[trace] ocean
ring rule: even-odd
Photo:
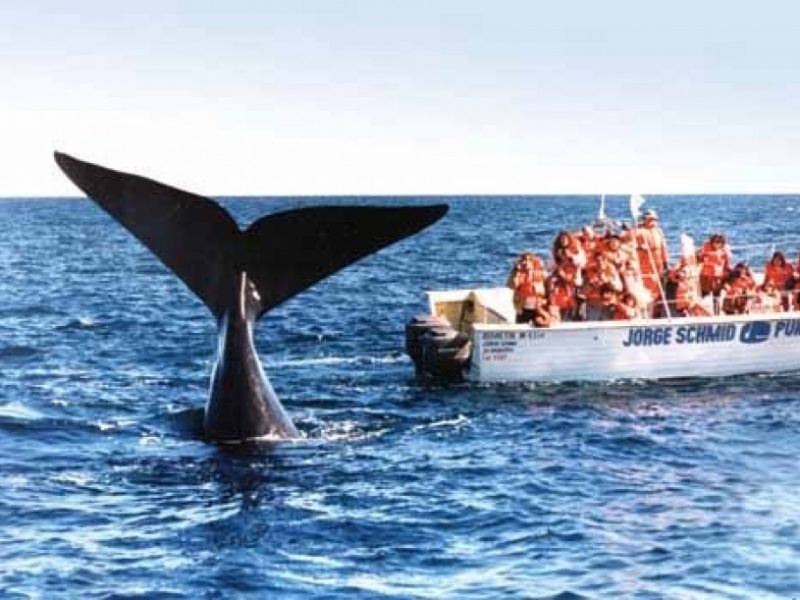
[[[748,598],[789,600],[800,595],[800,373],[672,381],[531,385],[421,384],[403,350],[405,321],[424,310],[424,290],[502,285],[515,256],[525,248],[546,254],[555,232],[588,224],[599,211],[598,197],[431,198],[229,198],[222,201],[243,226],[270,212],[313,204],[425,204],[447,201],[452,210],[440,223],[341,272],[274,310],[258,324],[257,347],[271,382],[304,436],[300,441],[237,447],[206,444],[199,433],[216,343],[215,323],[201,303],[145,249],[90,201],[82,199],[3,199],[0,209],[0,598],[332,598],[552,598]],[[681,232],[693,235],[698,245],[717,230],[726,233],[737,257],[760,267],[775,247],[796,261],[799,249],[800,196],[647,196],[646,208],[657,209],[675,257]],[[629,219],[627,197],[609,196],[606,210],[611,218]]]

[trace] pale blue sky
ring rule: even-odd
[[[115,168],[138,172],[202,194],[350,194],[800,192],[800,4],[791,0],[552,1],[346,0],[111,1],[5,0],[0,5],[0,136],[0,195],[76,194],[51,161],[54,148]]]

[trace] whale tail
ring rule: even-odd
[[[218,357],[212,374],[210,396],[205,410],[204,429],[210,439],[227,442],[270,437],[293,438],[299,435],[264,374],[254,346],[252,331],[254,322],[271,309],[329,275],[362,258],[435,222],[447,212],[446,205],[401,208],[336,206],[303,208],[262,217],[242,232],[228,212],[213,200],[174,188],[146,178],[108,169],[56,152],[55,160],[68,177],[84,192],[146,246],[202,300],[217,319],[220,340]]]
[[[358,260],[431,225],[447,212],[447,205],[405,207],[329,206],[303,208],[265,216],[242,231],[228,212],[215,201],[136,175],[113,170],[56,152],[55,161],[73,183],[129,231],[150,250],[198,296],[219,320],[240,298],[239,288],[240,274],[245,273],[256,289],[249,311],[254,311],[256,318],[319,281]]]

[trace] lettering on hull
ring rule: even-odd
[[[622,348],[640,348],[679,345],[738,344],[752,345],[764,343],[775,339],[800,338],[800,318],[769,321],[753,321],[745,323],[722,323],[712,324],[706,323],[633,327],[626,330],[621,343]],[[523,331],[486,331],[481,336],[479,360],[483,362],[501,362],[518,352],[524,353],[527,347],[558,340],[560,333],[557,329],[531,329]],[[541,347],[546,350],[547,345]]]
[[[540,340],[545,337],[545,333],[540,330],[532,329],[532,330],[517,332],[487,332],[482,337],[482,346],[481,357],[483,361],[490,362],[503,361],[517,350],[519,342],[525,340]]]
[[[732,342],[747,344],[758,344],[766,342],[770,339],[800,337],[800,319],[784,319],[776,321],[755,321],[742,324],[699,324],[695,325],[634,327],[630,329],[622,343],[622,347],[639,347],[666,346],[676,344],[710,344]]]

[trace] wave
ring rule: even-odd
[[[346,364],[366,365],[393,364],[403,363],[411,361],[405,355],[397,354],[393,354],[381,357],[367,356],[358,356],[352,357],[334,356],[299,359],[273,360],[265,362],[265,367],[270,368],[315,366],[322,366]]]
[[[43,414],[18,401],[13,401],[5,404],[0,404],[0,418],[6,418],[27,421],[32,421],[44,418]]]
[[[55,329],[59,331],[70,331],[90,329],[97,327],[96,321],[89,317],[78,317],[70,320],[66,323],[58,326]]]
[[[384,427],[370,430],[364,428],[360,422],[352,420],[344,420],[346,421],[324,423],[318,432],[318,436],[323,440],[329,442],[358,442],[381,437],[390,431],[389,429]]]
[[[415,431],[439,428],[459,428],[470,424],[471,420],[464,415],[459,415],[454,418],[440,420],[425,424],[416,426],[412,429]]]

